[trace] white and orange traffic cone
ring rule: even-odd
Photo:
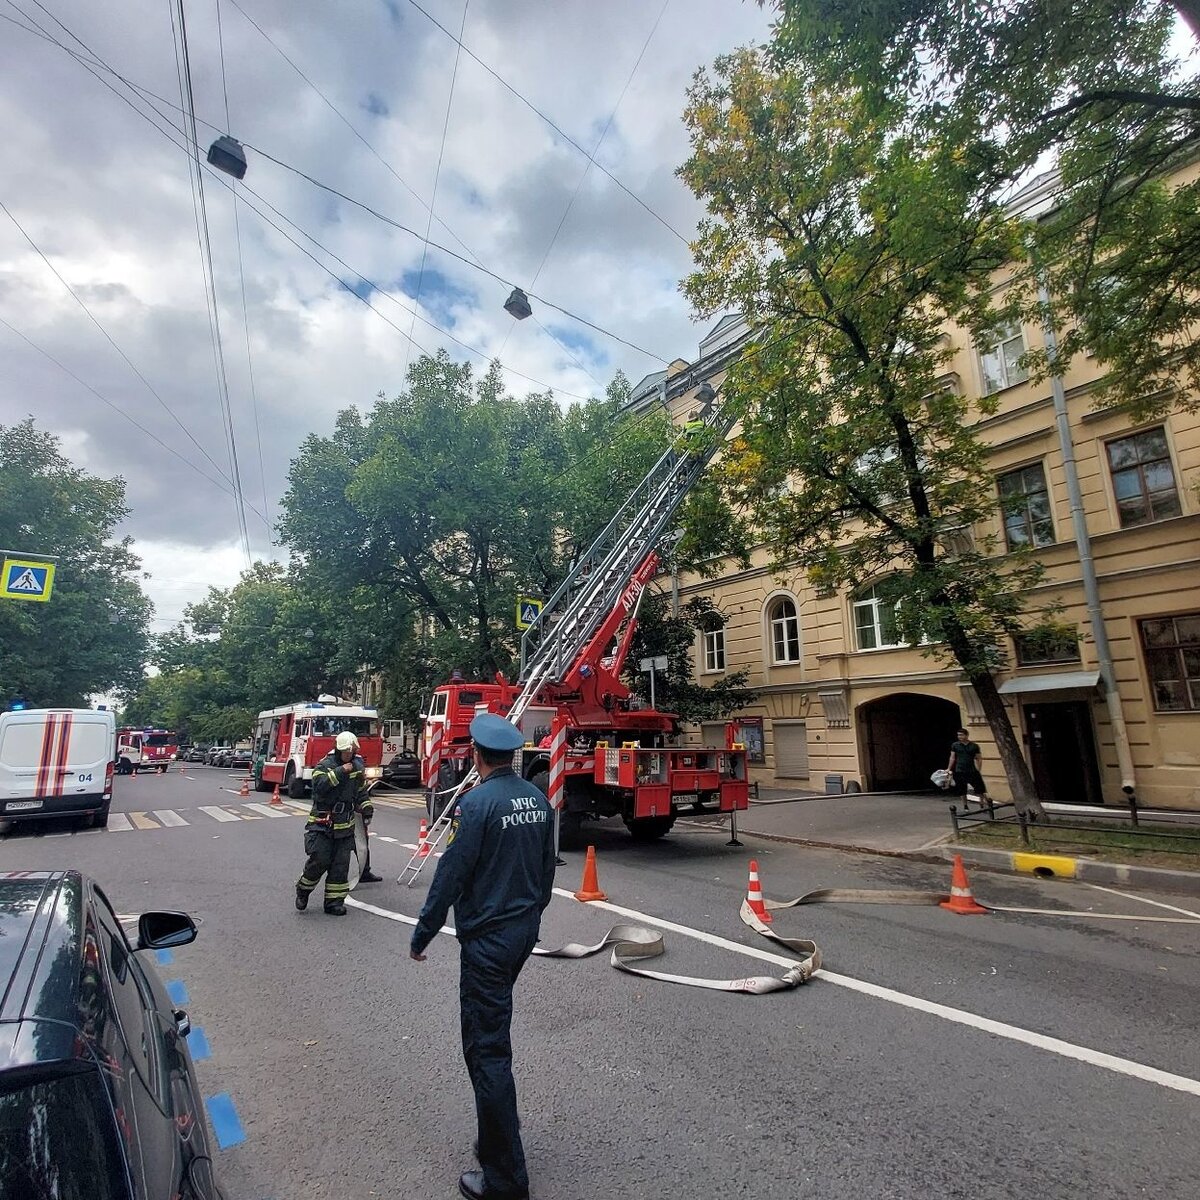
[[[949,899],[940,902],[940,906],[959,915],[973,915],[986,914],[988,910],[976,902],[971,892],[961,855],[955,854],[953,861],[952,881]]]
[[[278,782],[277,782],[274,787],[273,793],[270,802],[271,806],[282,806],[282,802],[280,792],[280,788]]]
[[[239,797],[248,798],[250,793],[249,790],[249,777],[245,777],[242,782],[241,787],[238,793]]]
[[[426,819],[423,817],[420,822],[418,837],[417,857],[422,859],[429,856],[431,849],[427,840],[428,831]]]
[[[760,921],[765,924],[771,924],[773,919],[765,905],[760,884],[757,860],[751,860],[749,867],[749,880],[747,898],[747,902],[751,910]]]

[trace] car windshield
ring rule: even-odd
[[[359,737],[378,735],[379,723],[377,719],[363,717],[341,716],[319,716],[312,719],[312,736],[334,736],[341,732],[348,731]]]
[[[57,1200],[116,1200],[129,1196],[108,1095],[98,1072],[94,1070],[36,1082],[0,1092],[0,1200],[29,1200],[33,1197],[53,1197]]]
[[[172,744],[172,735],[168,734],[151,734],[144,737],[144,745],[151,746],[166,746]]]

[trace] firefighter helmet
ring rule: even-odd
[[[337,736],[335,745],[338,751],[343,751],[348,750],[357,751],[359,747],[358,739],[351,731],[342,731]]]

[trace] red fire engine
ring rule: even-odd
[[[290,704],[260,713],[256,724],[254,780],[257,791],[271,791],[277,783],[293,798],[302,798],[311,781],[313,767],[332,750],[338,733],[348,731],[357,736],[369,783],[378,781],[382,773],[383,744],[377,710],[345,702],[332,695],[321,695],[317,700]]]
[[[469,770],[469,723],[477,712],[489,711],[510,717],[525,734],[526,745],[515,757],[514,766],[545,791],[560,810],[562,843],[576,842],[583,819],[620,816],[634,837],[645,841],[666,835],[682,812],[732,813],[748,808],[747,754],[728,728],[725,747],[677,746],[678,717],[649,707],[620,679],[637,624],[637,611],[645,586],[656,574],[660,560],[656,549],[680,503],[731,426],[709,414],[704,422],[713,435],[691,446],[668,449],[551,598],[523,639],[521,684],[510,684],[499,674],[492,683],[470,683],[457,676],[435,690],[424,720],[420,751],[430,814],[444,821],[443,808]]]
[[[117,732],[116,758],[118,774],[129,775],[144,770],[156,770],[165,774],[170,763],[176,759],[178,752],[178,736],[175,732],[161,729],[141,729],[133,727],[122,727]]]

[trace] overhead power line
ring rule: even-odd
[[[87,50],[90,61],[40,28],[35,34],[65,52],[86,68],[94,70],[97,66],[118,80],[128,88],[169,107],[217,133],[227,132],[194,114],[188,113],[184,107],[129,79],[110,65],[55,18],[56,22]],[[310,174],[248,141],[243,141],[244,146],[282,169],[301,177],[314,186],[366,212],[381,222],[421,240],[425,240],[418,230],[382,213],[370,205],[314,177]],[[621,344],[665,365],[669,360],[589,320],[543,295],[525,288],[526,294],[533,300],[604,337]],[[516,281],[515,277],[503,275],[487,267],[476,257],[466,257],[434,241],[430,241],[429,246],[508,288],[513,287]],[[452,237],[472,253],[445,223],[439,221],[450,233]],[[566,346],[550,332],[546,331],[565,350],[571,354],[570,348]],[[17,6],[13,0],[8,1],[28,20],[33,20]],[[430,207],[413,192],[423,209]],[[14,22],[29,33],[35,31]],[[552,386],[539,382],[539,386]],[[159,116],[166,119],[163,113],[159,112]],[[435,328],[441,328],[428,321]],[[128,104],[128,98],[122,96]]]
[[[582,155],[655,220],[686,246],[690,245],[689,240],[602,164],[578,142],[563,130],[560,126],[487,63],[478,56],[429,12],[414,0],[408,0],[409,4],[416,9],[448,37],[455,41],[463,51],[526,107],[536,115],[549,127]],[[237,0],[230,0],[235,6]]]

